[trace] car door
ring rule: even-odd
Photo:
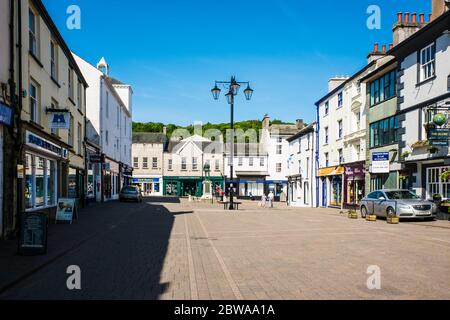
[[[376,198],[377,192],[371,192],[366,198],[366,207],[369,214],[376,214],[375,210],[375,202],[377,198],[377,196]]]
[[[376,215],[379,216],[386,217],[386,208],[387,200],[386,195],[382,192],[378,191],[380,192],[377,192],[375,203],[375,207]],[[384,198],[384,200],[383,200],[379,198]]]

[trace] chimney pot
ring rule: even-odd
[[[386,45],[382,45],[382,53],[386,53]]]
[[[416,23],[417,21],[417,15],[418,14],[414,13],[411,15],[412,23]]]
[[[433,18],[432,14],[429,14],[429,22],[432,22]]]
[[[422,24],[426,23],[425,22],[424,15],[425,17],[424,13],[420,13],[419,16],[419,22]]]
[[[378,52],[379,50],[379,45],[380,44],[376,43],[374,45],[374,52]]]
[[[397,17],[398,17],[397,22],[400,23],[402,22],[403,16],[402,12],[398,12]]]
[[[392,50],[393,48],[393,44],[390,44],[389,46],[389,50]]]
[[[409,22],[409,12],[407,12],[406,11],[405,16],[404,22],[407,23]]]

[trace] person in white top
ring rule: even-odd
[[[273,207],[274,195],[273,191],[270,191],[268,198],[269,200],[269,204],[272,209]]]

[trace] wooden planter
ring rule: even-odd
[[[367,215],[366,218],[367,221],[377,221],[377,216],[375,215]]]
[[[348,214],[348,218],[353,219],[358,219],[358,214],[355,210],[355,212],[349,212]]]
[[[400,220],[399,221],[399,217],[393,216],[395,217],[387,217],[387,223],[390,224],[399,224]]]

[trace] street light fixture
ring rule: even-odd
[[[228,93],[226,95],[227,101],[231,106],[230,110],[231,118],[231,137],[230,160],[230,201],[229,210],[234,210],[234,198],[233,200],[234,192],[233,172],[234,148],[234,98],[239,92],[241,85],[247,85],[247,87],[244,91],[244,94],[247,101],[251,100],[254,91],[250,87],[250,82],[240,82],[236,81],[235,77],[233,76],[230,81],[216,81],[214,87],[211,91],[213,95],[214,100],[218,100],[221,90],[218,86],[221,86],[226,89],[228,89]]]

